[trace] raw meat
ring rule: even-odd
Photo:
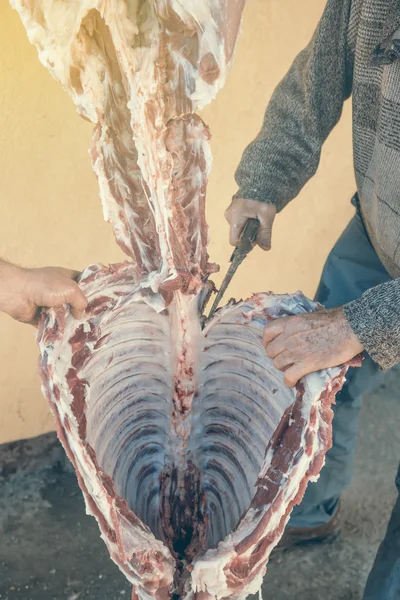
[[[167,309],[157,314],[143,299],[129,263],[111,267],[90,267],[82,274],[81,285],[90,301],[85,322],[78,323],[61,312],[50,311],[40,328],[41,366],[44,390],[55,415],[59,437],[76,469],[89,513],[96,517],[111,556],[132,583],[139,598],[168,598],[175,593],[182,598],[243,598],[260,587],[269,555],[280,537],[293,505],[302,497],[308,480],[318,475],[331,440],[332,401],[344,378],[346,367],[308,376],[295,392],[284,387],[282,374],[273,367],[262,345],[263,328],[270,318],[314,310],[314,305],[301,295],[283,296],[260,294],[247,301],[226,306],[202,330],[199,317],[202,309],[195,296],[188,302],[178,291]]]
[[[223,85],[234,51],[245,0],[12,0],[42,61],[71,95],[81,115],[96,124],[91,152],[105,214],[130,262],[108,267],[97,265],[86,268],[79,281],[90,302],[86,316],[79,322],[72,319],[67,309],[45,312],[38,333],[43,388],[55,416],[59,436],[77,472],[89,513],[95,516],[111,556],[134,587],[133,598],[240,599],[259,589],[270,553],[281,536],[293,505],[301,499],[309,479],[317,476],[331,442],[331,404],[344,379],[347,366],[307,376],[295,392],[287,389],[262,347],[262,329],[270,319],[313,310],[317,307],[300,293],[289,296],[258,294],[245,302],[230,303],[209,322],[202,316],[204,305],[213,288],[208,276],[217,268],[208,262],[205,193],[211,161],[208,128],[194,112],[212,100]]]
[[[19,11],[31,42],[37,46],[40,60],[61,83],[71,96],[81,116],[96,123],[91,151],[94,169],[98,178],[105,217],[112,225],[118,243],[132,259],[143,287],[148,286],[154,291],[180,289],[194,294],[212,269],[207,262],[207,227],[205,219],[205,191],[211,160],[208,129],[194,111],[209,103],[224,83],[233,55],[245,0],[70,0],[64,3],[53,0],[11,0],[11,4]]]

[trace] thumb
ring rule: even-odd
[[[225,215],[230,225],[229,242],[232,246],[236,246],[238,241],[250,215],[243,205],[243,201],[238,202],[233,202],[226,212]]]
[[[76,283],[75,283],[73,289],[69,291],[64,300],[68,304],[70,305],[72,316],[73,314],[74,318],[80,320],[84,315],[85,310],[88,304],[88,300]]]
[[[60,267],[53,267],[55,268],[50,267],[59,274],[75,281],[77,281],[79,277],[81,274],[81,272],[76,270]]]

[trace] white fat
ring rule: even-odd
[[[236,557],[237,555],[232,546],[231,539],[227,542],[223,542],[219,545],[218,550],[213,550],[208,552],[208,560],[199,560],[195,561],[192,573],[191,584],[194,592],[206,592],[214,598],[218,599],[222,598],[226,595],[227,589],[226,577],[224,570]]]
[[[102,532],[101,536],[108,548],[111,557],[119,567],[124,567],[124,573],[128,580],[136,587],[142,600],[150,600],[150,596],[141,588],[146,582],[128,562],[135,552],[141,552],[143,548],[158,552],[170,560],[169,550],[150,532],[144,534],[137,530],[133,531],[131,526],[119,512],[106,490],[98,478],[96,468],[78,434],[78,423],[72,411],[72,397],[66,382],[66,374],[71,367],[72,353],[72,348],[68,341],[81,324],[85,332],[91,331],[91,324],[90,319],[82,322],[78,322],[70,316],[67,316],[63,340],[46,346],[42,341],[38,342],[42,353],[48,355],[47,366],[54,371],[53,377],[60,389],[60,402],[51,393],[51,399],[54,409],[58,414],[62,425],[67,415],[71,428],[71,433],[64,429],[66,437],[78,470],[85,483],[88,495],[84,497],[87,515],[96,516],[89,506],[88,498],[92,499],[112,531],[118,526],[122,545],[115,544]],[[121,291],[121,286],[105,286],[101,285],[104,276],[100,275],[97,280],[87,286],[86,293],[90,301],[101,295],[107,294],[110,298],[115,297],[115,291]],[[97,270],[95,266],[85,270],[81,278],[81,282],[85,282]],[[86,407],[90,408],[91,403],[90,386],[85,386],[85,397]],[[55,320],[55,312],[50,309],[48,327],[54,326]],[[169,573],[163,572],[161,577],[173,577],[173,568]],[[46,396],[49,392],[47,386],[43,384],[43,391]],[[136,298],[141,301],[140,293]]]
[[[142,293],[139,289],[129,295],[132,306],[132,318],[136,318],[140,330],[141,318],[150,323],[157,320],[164,333],[172,332],[170,355],[165,354],[162,360],[170,364],[171,380],[178,382],[182,394],[176,397],[177,415],[181,413],[179,402],[186,411],[185,419],[172,421],[168,437],[167,452],[181,473],[185,473],[185,456],[191,456],[195,464],[202,470],[202,429],[208,416],[204,411],[213,397],[223,406],[224,398],[219,396],[219,379],[213,380],[213,370],[224,378],[224,369],[239,359],[238,375],[246,373],[243,369],[251,367],[254,400],[258,394],[256,384],[264,370],[257,367],[258,361],[267,366],[269,360],[263,351],[262,334],[265,323],[265,314],[278,314],[279,310],[301,312],[311,307],[301,295],[287,296],[258,295],[246,302],[224,308],[205,330],[201,331],[197,311],[197,302],[182,294],[176,296],[168,314],[152,315],[152,309],[143,303]],[[240,519],[235,531],[228,534],[203,555],[193,559],[190,583],[192,592],[206,592],[217,600],[229,598],[231,594],[226,575],[232,562],[237,558],[244,560],[250,557],[256,545],[251,545],[239,558],[235,549],[239,543],[252,534],[262,518],[269,514],[268,526],[253,544],[258,544],[264,536],[277,531],[289,504],[293,502],[313,458],[322,449],[319,433],[323,425],[319,405],[317,419],[313,430],[311,456],[305,453],[299,463],[287,474],[288,482],[283,489],[284,497],[278,508],[269,505],[258,508],[248,508],[254,488],[248,497],[241,496],[246,485],[254,485],[258,475],[265,474],[272,457],[272,450],[264,457],[258,456],[259,466],[252,479],[246,466],[247,482],[244,487],[236,470],[230,472],[240,503],[236,519]],[[80,472],[88,488],[88,493],[110,526],[114,527],[117,520],[123,546],[114,545],[103,535],[113,559],[138,590],[139,596],[144,600],[147,593],[143,581],[126,560],[146,548],[159,551],[168,561],[171,557],[168,548],[151,533],[144,534],[131,527],[118,512],[97,477],[95,469],[78,435],[76,420],[71,409],[72,398],[66,383],[66,374],[71,366],[72,358],[71,346],[66,342],[81,324],[68,315],[63,340],[41,347],[41,352],[48,355],[48,367],[54,369],[53,379],[60,387],[61,397],[59,402],[52,398],[61,420],[67,414],[72,430],[67,437]],[[127,297],[120,294],[123,289],[129,290],[129,264],[120,270],[127,283],[120,285],[114,271],[108,272],[99,266],[88,268],[83,274],[81,280],[90,302],[105,295],[118,301],[112,312],[104,313],[96,327],[105,319],[98,336],[113,331],[111,324],[121,310],[126,310]],[[303,416],[308,422],[311,410],[324,391],[330,390],[332,378],[338,376],[338,369],[310,376],[304,380]],[[240,592],[235,592],[238,600],[244,600],[246,596],[259,590],[270,552],[278,540],[277,534],[259,561]],[[286,401],[281,397],[280,404],[271,399],[262,429],[269,428],[271,435],[285,408],[290,406],[294,398],[293,391],[285,389]],[[88,419],[98,395],[91,379],[91,364],[81,369],[79,376],[90,382],[85,391],[86,412]],[[272,372],[262,385],[266,390],[279,386],[282,390],[282,374]],[[91,331],[98,317],[83,322],[84,331]],[[162,579],[168,575],[163,565],[157,576],[157,569],[149,577]],[[49,311],[49,327],[55,325],[55,312]],[[91,341],[88,346],[96,356],[94,345]],[[249,427],[257,427],[258,416],[252,425],[249,420]],[[106,353],[101,360],[106,365],[108,361]],[[233,373],[229,385],[236,385]],[[97,381],[104,368],[95,373]],[[187,369],[191,364],[194,370],[191,375]],[[252,363],[247,363],[246,355],[252,357]],[[235,520],[228,527],[233,530]],[[243,455],[243,467],[247,458]]]

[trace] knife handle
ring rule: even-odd
[[[239,240],[236,246],[234,254],[239,255],[244,258],[254,247],[256,241],[260,223],[258,219],[249,219],[246,224],[243,230]]]
[[[254,244],[257,238],[258,231],[259,229],[260,223],[258,219],[251,218],[247,222],[245,226],[241,235],[240,240],[246,241]]]
[[[241,263],[248,254],[254,247],[257,237],[259,227],[261,223],[256,219],[249,219],[244,227],[239,240],[231,257],[230,260],[231,263],[236,262]]]

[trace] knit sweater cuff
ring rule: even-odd
[[[352,329],[356,334],[367,352],[378,365],[385,371],[400,362],[400,278],[370,289],[358,299],[344,306],[345,315]]]
[[[242,199],[259,201],[268,204],[274,205],[279,213],[289,202],[288,200],[287,202],[280,200],[274,199],[271,193],[267,191],[253,187],[241,186],[238,191],[233,197],[233,199]]]

